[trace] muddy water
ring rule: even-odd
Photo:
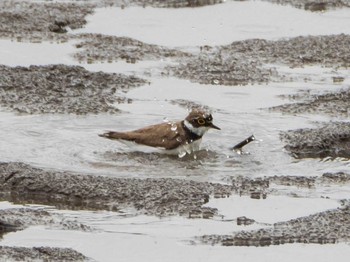
[[[320,176],[325,172],[349,171],[350,163],[348,159],[312,159],[296,160],[285,151],[279,137],[279,132],[304,127],[312,127],[314,121],[331,121],[339,118],[315,114],[283,115],[266,109],[289,101],[278,95],[292,94],[300,90],[315,92],[333,91],[348,87],[350,75],[348,70],[334,70],[315,66],[295,69],[272,65],[292,79],[291,82],[230,87],[217,85],[201,85],[178,79],[160,77],[160,68],[169,62],[146,62],[127,64],[122,62],[105,64],[80,64],[89,70],[124,73],[145,78],[152,84],[131,90],[124,95],[133,103],[117,105],[123,113],[112,115],[106,114],[81,116],[69,115],[20,115],[1,110],[0,117],[0,161],[19,161],[45,168],[119,177],[171,177],[194,180],[226,183],[238,175],[253,177],[281,175]],[[182,217],[162,218],[135,215],[134,210],[126,210],[122,213],[57,211],[82,223],[96,228],[97,232],[62,231],[41,226],[31,227],[23,231],[5,235],[0,245],[35,246],[46,245],[60,247],[70,247],[98,261],[138,261],[141,257],[145,261],[215,261],[234,258],[238,260],[255,261],[268,253],[265,261],[286,261],[307,260],[328,261],[333,258],[345,262],[349,254],[348,244],[328,245],[323,246],[295,244],[259,249],[214,247],[203,245],[191,245],[193,237],[206,234],[228,234],[242,229],[233,220],[238,216],[247,216],[258,221],[244,230],[268,227],[273,223],[311,214],[340,206],[338,200],[348,197],[350,190],[348,185],[310,189],[279,186],[279,190],[289,196],[273,196],[266,200],[254,200],[247,197],[232,197],[228,199],[211,199],[207,205],[218,209],[222,216],[211,220],[190,220]],[[213,44],[226,44],[236,40],[258,37],[272,39],[288,36],[314,34],[350,33],[348,28],[350,14],[348,9],[331,11],[324,13],[310,13],[285,6],[277,6],[265,3],[229,2],[225,4],[197,9],[182,9],[172,10],[134,7],[123,10],[114,8],[97,10],[95,15],[89,18],[89,24],[78,32],[94,32],[127,36],[152,43],[198,49],[195,45]],[[182,119],[187,113],[187,104],[195,103],[209,107],[213,112],[214,122],[223,130],[210,132],[204,137],[201,151],[194,156],[182,158],[171,157],[152,152],[140,152],[116,142],[111,142],[100,138],[96,135],[106,130],[128,130],[168,120]],[[22,65],[60,63],[72,65],[79,64],[72,57],[74,43],[56,44],[43,43],[39,44],[13,43],[8,40],[0,40],[1,63],[8,65]],[[257,141],[249,144],[240,155],[228,149],[252,134],[256,135]],[[184,16],[183,24],[176,27],[171,23],[177,15]],[[331,78],[339,74],[345,77],[345,82],[334,84]],[[114,31],[107,31],[106,21],[114,21]],[[221,20],[215,20],[209,13],[220,12]],[[175,28],[173,32],[168,33],[168,27]],[[236,17],[231,14],[239,10]],[[300,198],[288,197],[294,194]]]
[[[168,46],[183,47],[203,45],[215,45],[228,44],[234,41],[254,38],[273,39],[303,35],[319,35],[349,33],[350,18],[346,9],[334,11],[310,13],[288,6],[273,5],[265,2],[249,1],[240,2],[234,1],[229,1],[220,5],[208,6],[195,9],[162,9],[149,7],[145,8],[139,7],[123,9],[119,8],[100,8],[91,16],[86,19],[90,22],[85,28],[76,31],[87,33],[100,33],[109,35],[128,36],[145,42]]]
[[[124,112],[116,115],[89,115],[85,116],[63,115],[15,115],[11,113],[1,112],[1,136],[7,138],[1,142],[0,158],[6,161],[26,161],[34,166],[114,176],[133,177],[174,177],[214,181],[219,181],[228,176],[246,175],[255,176],[278,175],[318,175],[327,171],[347,171],[350,162],[339,159],[327,161],[308,159],[300,161],[294,160],[283,148],[283,144],[279,138],[279,132],[300,127],[312,127],[312,121],[329,120],[324,116],[311,115],[293,116],[270,112],[265,108],[280,104],[284,102],[278,95],[294,92],[295,87],[312,90],[320,90],[320,87],[337,89],[341,87],[327,83],[291,83],[248,86],[231,88],[218,86],[204,86],[177,79],[152,79],[152,84],[135,89],[125,95],[134,101],[130,104],[117,105]],[[207,106],[213,110],[214,122],[223,130],[210,132],[203,138],[202,150],[194,156],[180,159],[155,153],[134,153],[138,148],[131,148],[123,144],[100,138],[96,135],[106,130],[129,130],[167,120],[177,120],[186,116],[188,108],[181,106],[183,99]],[[228,149],[252,134],[258,139],[244,148],[244,154],[240,155]],[[300,77],[309,73],[306,68]]]

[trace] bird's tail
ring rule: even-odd
[[[123,139],[123,134],[118,132],[116,132],[111,131],[101,134],[97,134],[101,137],[103,137],[109,139]]]

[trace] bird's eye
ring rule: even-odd
[[[205,124],[205,120],[201,118],[200,117],[197,121],[198,124],[200,125],[204,125]]]

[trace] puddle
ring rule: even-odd
[[[212,198],[205,206],[218,208],[218,212],[223,215],[226,219],[234,219],[238,217],[244,216],[250,219],[254,219],[257,223],[266,223],[271,224],[313,214],[319,212],[330,209],[334,209],[339,207],[339,203],[335,200],[318,198],[294,198],[283,196],[270,196],[265,199],[253,199],[247,196],[233,196],[223,199]]]
[[[188,8],[176,9],[131,7],[123,9],[119,8],[98,8],[93,15],[87,17],[88,24],[82,29],[76,31],[80,33],[100,33],[104,34],[131,37],[149,43],[168,46],[180,46],[185,47],[189,46],[229,44],[233,41],[254,38],[273,39],[303,35],[320,35],[346,33],[350,33],[348,25],[350,22],[349,9],[343,9],[319,13],[313,13],[286,6],[254,1],[237,2],[233,1],[228,1],[222,4],[197,8]]]
[[[37,65],[60,64],[65,64],[69,65],[76,64],[70,55],[77,51],[76,50],[73,44],[74,41],[69,42],[65,43],[55,43],[45,42],[37,43],[19,42],[8,40],[0,40],[0,50],[1,64],[11,66],[24,66]]]
[[[0,112],[0,135],[6,138],[0,142],[0,158],[4,161],[25,161],[36,166],[50,168],[115,176],[136,177],[173,177],[215,181],[221,180],[227,176],[246,175],[254,176],[277,175],[318,175],[324,171],[346,171],[349,162],[309,160],[295,161],[283,148],[283,144],[279,138],[279,132],[284,130],[312,126],[312,120],[328,120],[325,116],[292,116],[269,112],[261,109],[283,103],[278,95],[291,92],[296,84],[258,85],[231,88],[218,86],[205,86],[171,78],[154,80],[152,84],[132,90],[125,95],[134,103],[118,105],[125,113],[114,115],[103,114],[82,116],[66,115],[17,115],[10,113]],[[214,123],[221,127],[220,131],[214,130],[204,136],[202,144],[203,153],[198,153],[197,159],[178,160],[171,157],[144,153],[131,158],[128,153],[134,150],[121,143],[104,139],[96,136],[106,130],[130,130],[152,124],[164,122],[164,118],[171,120],[178,120],[187,116],[187,109],[175,103],[180,99],[192,101],[207,106],[213,110]],[[238,155],[228,149],[252,134],[256,135],[257,141],[247,145],[244,149],[247,154]],[[308,84],[304,88],[309,88],[314,85]]]

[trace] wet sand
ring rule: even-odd
[[[26,2],[13,0],[0,2],[0,37],[20,41],[38,42],[43,41],[76,41],[74,57],[77,61],[87,63],[123,61],[130,63],[162,59],[168,60],[176,64],[163,67],[160,72],[164,76],[172,76],[203,84],[231,86],[291,81],[272,64],[281,64],[292,68],[316,65],[337,69],[350,67],[350,35],[307,36],[271,41],[258,39],[233,42],[229,45],[196,47],[196,50],[183,50],[144,43],[135,39],[94,34],[71,34],[70,29],[80,28],[86,24],[85,17],[97,7],[112,5],[123,7],[122,1],[55,3]],[[223,198],[233,195],[246,195],[253,199],[264,199],[270,195],[287,194],[277,186],[315,188],[350,183],[349,174],[336,172],[320,174],[320,177],[277,175],[273,177],[255,178],[237,177],[226,184],[187,181],[167,178],[157,179],[116,178],[47,170],[22,163],[0,163],[0,198],[14,203],[50,205],[60,208],[76,210],[104,210],[119,211],[125,208],[133,208],[140,214],[163,216],[179,215],[190,218],[202,218],[211,219],[220,215],[217,209],[203,206],[212,198]],[[133,103],[122,95],[133,88],[148,84],[148,80],[120,74],[92,73],[79,66],[58,65],[19,67],[0,66],[1,84],[0,105],[8,111],[24,114],[81,114],[120,113],[117,103]],[[343,199],[340,208],[273,224],[271,228],[240,232],[226,235],[212,235],[198,236],[195,240],[202,244],[233,246],[263,246],[293,243],[310,243],[319,244],[348,242],[350,237],[349,220],[350,215],[348,199]],[[314,128],[303,128],[281,132],[281,139],[285,144],[285,148],[294,158],[350,158],[350,130],[348,122],[335,122],[320,123]],[[349,89],[329,93],[287,98],[296,102],[273,107],[267,110],[289,114],[305,113],[349,117]],[[76,230],[91,230],[89,227],[42,210],[28,209],[9,209],[0,212],[0,233],[22,230],[33,225],[47,225]],[[0,258],[20,261],[24,259],[46,261],[86,261],[87,257],[71,249],[43,247],[2,247],[0,249]],[[314,1],[290,0],[287,4],[310,11],[317,11],[348,7],[348,2],[341,0]],[[172,1],[130,1],[130,5],[142,5],[169,8],[181,8],[221,3],[221,1],[184,1],[180,3]],[[172,103],[191,107],[196,102],[176,100]],[[253,219],[241,217],[237,221],[247,225],[254,223]],[[280,4],[280,0],[267,0]],[[344,81],[340,78],[333,81]]]

